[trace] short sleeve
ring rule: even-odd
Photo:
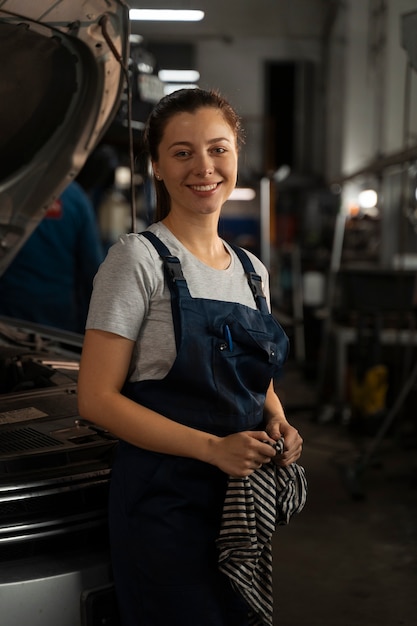
[[[149,309],[150,300],[156,278],[155,259],[150,252],[149,248],[137,234],[128,234],[121,237],[109,250],[95,277],[93,289],[86,326],[86,329],[98,329],[117,334],[135,341]]]

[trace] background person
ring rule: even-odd
[[[92,289],[93,278],[104,257],[104,253],[92,205],[81,186],[74,180],[48,210],[42,220],[19,251],[8,268],[0,278],[0,314],[74,332],[83,333]]]

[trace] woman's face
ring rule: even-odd
[[[220,110],[212,107],[203,107],[192,113],[179,113],[173,116],[167,124],[158,151],[158,161],[153,164],[155,175],[163,180],[171,199],[171,211],[204,215],[220,212],[221,207],[230,195],[236,184],[238,155],[235,133],[225,119]]]

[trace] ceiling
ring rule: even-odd
[[[314,39],[321,38],[332,12],[342,0],[157,0],[130,0],[128,4],[130,8],[160,8],[201,9],[206,13],[203,21],[186,23],[172,22],[131,22],[131,33],[143,35],[146,40],[170,42],[194,43],[203,39],[218,39],[224,41],[232,41],[237,38],[269,38]]]

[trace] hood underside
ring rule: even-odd
[[[91,152],[105,132],[117,111],[123,89],[129,42],[129,14],[127,5],[119,0],[0,0],[0,146],[0,276],[35,228],[52,202],[77,175]]]

